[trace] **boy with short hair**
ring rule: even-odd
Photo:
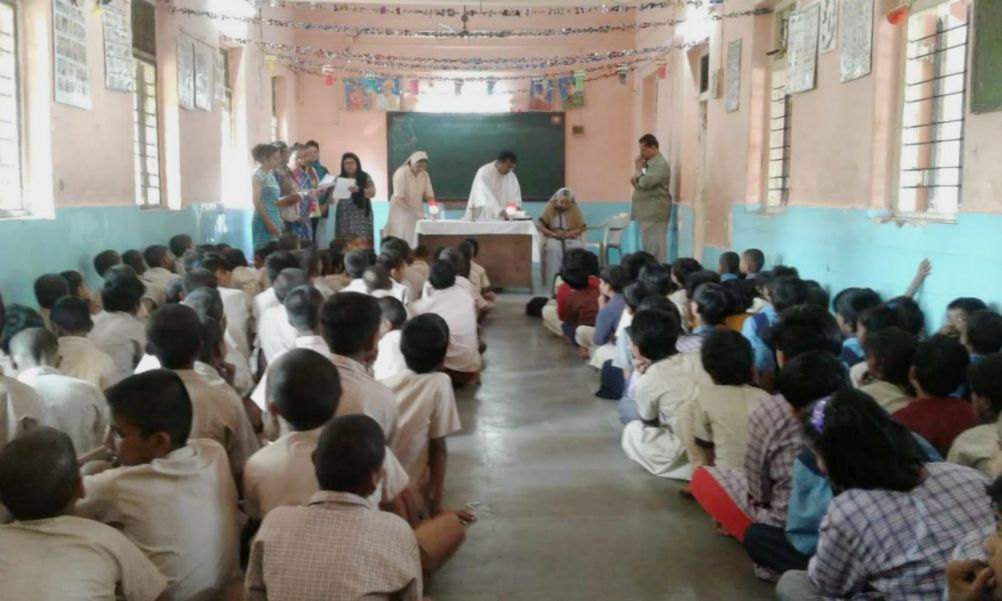
[[[910,379],[910,374],[914,356],[919,344],[917,337],[897,327],[889,327],[866,335],[863,345],[866,353],[867,368],[872,381],[858,388],[863,392],[867,393],[886,411],[892,414],[910,404],[914,397]]]
[[[237,481],[247,458],[255,452],[259,445],[241,399],[224,380],[210,381],[194,370],[194,365],[200,354],[202,343],[202,325],[197,313],[186,305],[176,304],[162,307],[151,316],[147,328],[150,350],[156,357],[163,368],[174,371],[184,384],[192,403],[194,418],[191,434],[192,438],[209,438],[219,443],[226,449],[231,470]]]
[[[833,302],[834,311],[840,327],[846,337],[839,357],[850,368],[856,364],[865,361],[865,353],[858,337],[860,333],[858,321],[861,315],[869,309],[879,306],[882,301],[880,295],[872,289],[866,288],[847,288],[836,295]]]
[[[353,415],[333,418],[320,435],[313,455],[316,479],[320,489],[305,507],[278,507],[267,516],[252,545],[246,580],[248,600],[307,601],[326,599],[398,599],[406,601],[420,601],[422,597],[421,555],[415,535],[407,523],[398,517],[380,511],[368,497],[376,490],[386,450],[382,429],[370,417]],[[316,562],[316,548],[325,550],[324,562]]]
[[[142,357],[146,343],[145,325],[136,316],[140,308],[145,289],[144,285],[130,268],[123,267],[121,272],[108,276],[101,290],[104,312],[98,316],[88,337],[98,348],[109,355],[115,363],[115,371],[112,377],[112,383],[116,383],[131,374]]]
[[[275,277],[271,291],[279,304],[266,309],[257,321],[257,339],[255,346],[260,349],[265,364],[270,363],[282,352],[294,348],[297,335],[295,329],[290,326],[286,309],[283,304],[286,297],[293,289],[309,284],[309,280],[305,272],[298,268],[285,268]]]
[[[331,359],[339,371],[344,392],[340,410],[342,414],[355,413],[369,415],[381,425],[390,444],[395,443],[398,430],[399,411],[393,393],[369,375],[368,368],[376,358],[382,315],[378,301],[370,296],[353,292],[342,292],[328,299],[321,308],[320,320],[322,335],[333,354]]]
[[[62,374],[56,367],[59,363],[58,340],[54,334],[42,328],[31,328],[18,333],[11,341],[11,355],[18,373],[18,380],[34,389],[45,403],[50,424],[69,435],[76,449],[84,453],[103,445],[107,432],[108,422],[104,395],[91,383]]]
[[[969,352],[971,363],[976,363],[986,356],[1002,351],[1002,315],[996,312],[988,310],[976,311],[968,317],[960,339]]]
[[[178,234],[171,237],[168,243],[169,248],[173,257],[177,260],[175,267],[180,275],[184,276],[184,268],[179,260],[190,250],[194,248],[194,243],[192,237],[186,234]]]
[[[107,391],[116,439],[116,453],[121,466],[83,478],[85,495],[76,506],[77,515],[120,527],[123,533],[142,550],[167,578],[168,585],[162,600],[181,600],[218,597],[226,588],[239,581],[239,534],[238,497],[225,451],[216,441],[188,438],[193,429],[193,403],[181,378],[170,370],[154,370],[127,378]]]
[[[407,311],[403,304],[397,299],[391,296],[376,299],[382,312],[382,319],[378,349],[378,355],[372,366],[373,376],[378,380],[382,380],[406,370],[407,366],[401,351],[401,343],[402,329],[407,320]]]
[[[491,283],[485,268],[474,260],[479,254],[479,244],[477,240],[471,237],[464,240],[456,247],[466,256],[470,263],[470,280],[481,292],[487,300],[492,301],[496,299],[496,295],[491,289]]]
[[[428,263],[429,255],[429,249],[424,245],[419,244],[414,249],[413,262],[409,265],[410,269],[415,271],[427,280],[430,274],[430,264]]]
[[[679,351],[686,353],[699,353],[705,337],[714,331],[723,327],[731,306],[731,300],[726,291],[719,283],[704,283],[695,289],[690,299],[688,312],[693,318],[692,334],[680,337],[678,344]]]
[[[353,279],[350,283],[342,289],[342,292],[351,292],[368,293],[368,288],[363,278],[367,269],[374,264],[372,251],[365,249],[356,249],[347,253],[344,258],[345,272]]]
[[[456,285],[456,272],[451,262],[444,260],[437,260],[432,265],[428,281],[433,291],[411,305],[410,313],[415,316],[427,313],[433,313],[442,317],[449,326],[450,342],[443,368],[457,386],[479,381],[481,365],[477,325],[477,312],[469,293]]]
[[[733,280],[737,280],[741,278],[741,258],[736,252],[728,251],[721,254],[718,260],[718,271],[721,283]]]
[[[763,269],[765,264],[765,255],[760,249],[754,248],[745,250],[742,254],[739,268],[740,272],[747,278],[758,278]]]
[[[300,264],[297,258],[290,251],[275,251],[267,256],[263,273],[267,277],[268,287],[253,298],[252,313],[255,322],[259,324],[263,313],[270,308],[281,305],[281,301],[277,299],[273,285],[281,271],[292,268],[299,269]]]
[[[739,468],[743,466],[747,439],[748,417],[753,408],[766,393],[752,385],[754,373],[752,345],[739,333],[732,330],[717,330],[707,336],[700,350],[702,366],[712,379],[713,386],[701,388],[695,402],[694,421],[694,432],[695,448],[690,450],[690,462],[696,465],[717,465],[730,468]]]
[[[244,252],[238,248],[229,248],[222,253],[232,274],[232,287],[241,290],[251,299],[260,292],[260,274],[253,268],[249,266]]]
[[[966,321],[970,316],[979,311],[983,311],[989,309],[985,302],[978,298],[972,297],[961,297],[950,302],[947,308],[946,322],[939,331],[939,334],[955,338],[959,338],[966,329]]]
[[[614,341],[618,325],[625,308],[625,301],[623,297],[623,290],[626,280],[626,274],[623,268],[618,265],[603,268],[599,280],[599,293],[598,304],[599,308],[594,327],[590,330],[585,326],[579,327],[576,336],[577,345],[592,349],[591,366],[601,370],[603,364],[614,357],[615,353]]]
[[[413,268],[414,258],[414,253],[407,241],[399,238],[391,237],[383,238],[381,245],[382,252],[395,253],[403,258],[406,266],[402,274],[401,283],[407,286],[408,290],[408,301],[413,301],[421,298],[423,288],[427,280],[427,270],[420,272]]]
[[[390,284],[390,290],[391,294],[405,304],[409,303],[412,299],[406,277],[407,269],[406,258],[400,253],[390,250],[384,250],[379,256],[376,264],[386,271],[391,279]]]
[[[582,326],[594,328],[595,322],[598,312],[599,286],[584,264],[571,264],[565,266],[561,271],[561,276],[564,281],[572,290],[563,304],[562,311],[558,311],[558,315],[564,335],[572,344],[577,345],[576,340],[577,329]],[[578,351],[586,359],[588,347],[580,346]]]
[[[992,458],[999,449],[999,435],[998,426],[999,416],[1002,411],[1002,355],[997,353],[983,356],[981,360],[970,365],[968,372],[968,380],[971,393],[971,401],[981,424],[961,433],[954,441],[946,458],[947,461],[974,468],[988,476],[993,475]]]
[[[101,390],[108,388],[114,383],[115,373],[115,363],[109,355],[97,347],[87,336],[94,326],[91,316],[89,301],[78,297],[66,296],[56,301],[51,316],[58,338],[58,352],[61,358],[59,366],[62,372],[68,376],[81,379],[89,382]]]
[[[682,409],[698,395],[697,365],[677,350],[677,341],[680,331],[679,317],[665,308],[637,311],[630,327],[630,336],[633,344],[634,368],[641,374],[636,384],[635,398],[639,419],[626,424],[623,431],[621,445],[627,456],[656,476],[687,480],[691,471],[687,462]]]
[[[455,397],[449,377],[441,372],[449,345],[449,329],[444,319],[434,314],[424,314],[411,319],[403,328],[400,346],[406,365],[406,370],[381,381],[394,392],[400,411],[400,435],[393,449],[420,493],[426,515],[435,516],[441,511],[447,459],[446,436],[461,429]]]
[[[151,296],[158,307],[164,305],[164,291],[168,282],[178,276],[175,272],[176,262],[168,247],[161,245],[151,245],[145,249],[142,256],[149,268],[141,275],[147,286]]]
[[[34,293],[39,306],[39,312],[43,319],[47,330],[54,331],[51,321],[51,311],[56,301],[63,296],[70,294],[69,285],[65,278],[58,274],[46,274],[37,278],[34,283]]]
[[[52,428],[40,427],[25,433],[0,450],[0,500],[15,519],[13,523],[0,526],[0,586],[5,599],[87,599],[110,601],[123,597],[127,601],[153,601],[159,599],[166,586],[166,579],[132,542],[113,528],[94,521],[72,516],[74,504],[84,493],[74,447],[68,436]]]
[[[744,321],[741,332],[752,343],[756,362],[756,381],[765,390],[772,390],[776,367],[776,359],[773,351],[765,341],[766,333],[777,321],[779,314],[790,308],[806,302],[808,293],[806,285],[798,278],[791,276],[777,276],[769,279],[764,286],[767,304],[750,318]]]
[[[362,280],[364,284],[364,290],[353,290],[357,292],[362,292],[376,298],[391,296],[406,304],[407,300],[407,287],[393,280],[388,270],[379,264],[369,266],[365,271]]]
[[[977,425],[978,419],[970,403],[953,395],[965,384],[969,360],[966,349],[955,339],[940,334],[918,344],[911,370],[910,378],[918,396],[916,400],[894,413],[893,417],[917,434],[926,439],[943,456],[947,455],[954,440],[960,433]]]
[[[223,302],[226,319],[226,332],[236,348],[247,360],[251,357],[250,331],[251,299],[246,293],[235,286],[234,273],[225,257],[216,253],[210,253],[203,257],[199,263],[200,267],[214,274],[217,282],[217,289]]]

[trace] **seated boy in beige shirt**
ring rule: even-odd
[[[169,580],[163,600],[215,599],[229,587],[240,586],[239,549],[240,523],[237,492],[225,451],[218,442],[207,439],[189,439],[193,418],[192,401],[181,378],[171,370],[159,369],[129,377],[107,391],[115,439],[115,452],[120,466],[84,478],[85,497],[77,504],[76,514],[117,527],[142,550]]]

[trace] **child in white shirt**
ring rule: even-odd
[[[136,316],[139,311],[145,287],[131,268],[124,266],[109,268],[101,293],[104,310],[94,321],[94,327],[88,335],[89,339],[101,350],[111,357],[115,365],[115,371],[112,377],[113,384],[132,374],[144,353],[146,340],[144,324]]]
[[[456,272],[451,262],[443,260],[438,260],[433,263],[429,279],[432,290],[409,308],[412,315],[431,313],[441,316],[449,326],[450,342],[445,361],[445,370],[456,384],[462,384],[478,381],[481,365],[476,308],[468,292],[456,285]]]
[[[400,410],[399,435],[393,450],[403,464],[419,494],[425,515],[437,516],[441,509],[447,462],[446,436],[460,430],[461,426],[451,381],[447,375],[441,372],[449,345],[449,329],[444,319],[434,314],[425,314],[413,318],[403,327],[401,346],[407,369],[402,372],[382,381],[396,396]]]
[[[297,258],[290,251],[276,250],[267,256],[265,260],[265,269],[262,273],[266,275],[269,283],[273,284],[282,270],[290,268],[300,268],[300,264]],[[281,305],[281,302],[277,298],[273,287],[265,287],[262,292],[253,298],[252,315],[255,321],[259,323],[264,312],[269,308]]]
[[[30,328],[19,333],[11,340],[11,354],[17,368],[19,380],[35,389],[46,405],[51,425],[68,434],[77,449],[84,453],[101,446],[105,441],[108,424],[105,396],[93,385],[86,381],[64,375],[55,367],[59,364],[58,339],[50,331],[40,328]]]
[[[226,259],[221,254],[209,253],[201,259],[199,266],[215,274],[218,291],[222,301],[226,318],[226,334],[237,350],[247,359],[251,357],[250,334],[251,299],[245,292],[235,287],[233,274]]]
[[[369,293],[363,277],[367,269],[375,263],[375,256],[371,250],[356,249],[345,254],[344,259],[345,272],[352,278],[350,283],[342,289],[342,292],[357,292],[365,294]]]
[[[391,291],[393,296],[399,299],[402,303],[406,304],[419,297],[414,295],[406,277],[408,270],[406,260],[406,256],[393,250],[386,249],[379,256],[377,260],[378,265],[384,269],[388,274],[391,280]]]
[[[45,323],[45,328],[54,332],[50,317],[51,311],[56,301],[60,298],[69,294],[69,286],[67,281],[59,274],[46,274],[37,278],[34,283],[34,293],[39,306],[39,312]]]
[[[381,265],[377,264],[367,268],[363,275],[362,280],[366,290],[353,290],[368,294],[377,298],[391,296],[398,299],[402,303],[407,304],[408,300],[408,292],[407,287],[393,280],[390,276],[388,270]]]
[[[377,299],[382,313],[382,320],[380,328],[380,338],[378,348],[378,354],[373,364],[373,377],[377,380],[382,380],[404,371],[407,367],[401,351],[401,329],[407,320],[407,312],[403,305],[398,299],[389,296]]]
[[[301,268],[285,268],[277,275],[272,286],[278,305],[269,308],[262,314],[258,322],[258,339],[256,345],[261,351],[266,364],[271,362],[282,352],[295,347],[296,331],[289,323],[288,314],[283,304],[286,297],[293,289],[309,283],[307,275]]]
[[[164,368],[174,371],[185,385],[193,407],[194,417],[191,434],[191,438],[208,438],[216,441],[226,449],[231,469],[238,482],[245,461],[260,447],[241,399],[224,380],[211,381],[194,370],[194,365],[200,353],[203,341],[202,324],[198,315],[192,308],[179,304],[162,307],[151,316],[147,330],[150,349]]]
[[[59,368],[66,375],[87,381],[102,390],[112,385],[115,371],[115,364],[111,357],[96,347],[87,336],[94,327],[87,300],[72,296],[66,296],[57,301],[51,314],[58,340],[58,351],[60,358]]]
[[[0,496],[16,521],[0,527],[0,599],[86,599],[96,601],[155,601],[166,588],[166,579],[132,542],[113,528],[97,522],[69,515],[83,492],[75,450],[68,436],[52,428],[40,427],[23,434],[0,451]]]
[[[127,378],[107,392],[115,435],[115,450],[120,466],[84,478],[85,497],[76,505],[76,515],[116,526],[143,551],[169,580],[163,600],[216,598],[229,586],[239,586],[239,536],[238,496],[225,451],[216,441],[188,438],[192,429],[193,407],[185,386],[177,374],[168,370],[155,370]]]

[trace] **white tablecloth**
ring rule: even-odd
[[[540,253],[541,245],[541,239],[534,222],[530,220],[518,221],[476,221],[454,220],[424,220],[417,221],[412,245],[417,246],[420,235],[444,235],[467,236],[496,235],[527,235],[532,237],[532,263],[539,263],[541,259]]]

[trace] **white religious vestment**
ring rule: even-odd
[[[494,161],[481,167],[475,176],[468,200],[468,205],[465,218],[469,220],[496,220],[510,202],[520,209],[522,205],[522,196],[518,179],[513,170],[503,175],[498,170]]]

